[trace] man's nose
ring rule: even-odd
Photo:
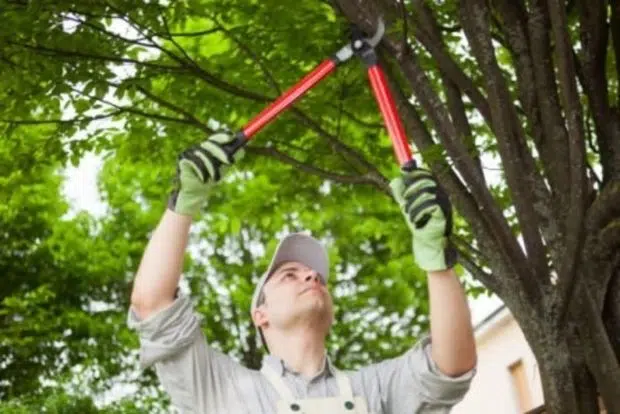
[[[319,274],[315,271],[311,271],[306,275],[305,280],[307,282],[318,282],[320,281],[319,276]]]

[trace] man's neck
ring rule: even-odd
[[[316,330],[305,327],[290,331],[285,331],[273,332],[270,339],[270,352],[283,360],[289,369],[302,375],[307,378],[311,378],[317,375],[324,367],[326,354],[325,353],[325,338],[323,334],[317,334]]]

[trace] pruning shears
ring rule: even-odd
[[[416,163],[412,156],[409,144],[391,92],[386,80],[383,70],[379,64],[375,49],[386,31],[383,21],[379,19],[377,30],[372,37],[365,37],[363,33],[355,27],[352,32],[351,41],[331,56],[323,61],[287,90],[246,124],[236,135],[232,150],[234,152],[251,140],[259,131],[330,74],[334,72],[336,68],[355,56],[359,57],[366,66],[370,84],[393,146],[396,158],[402,169],[410,170],[416,168]]]

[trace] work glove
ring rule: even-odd
[[[437,271],[451,268],[456,264],[457,258],[456,250],[450,241],[452,230],[452,208],[448,196],[432,174],[426,170],[418,168],[405,169],[401,170],[401,175],[391,181],[390,185],[394,197],[399,204],[412,233],[414,258],[419,267],[427,271]]]
[[[211,136],[201,144],[190,147],[179,155],[177,163],[177,171],[175,181],[175,186],[169,198],[168,205],[169,209],[179,214],[193,216],[199,212],[209,193],[214,184],[221,180],[227,167],[243,156],[243,152],[240,148],[240,138],[224,133],[218,133]]]

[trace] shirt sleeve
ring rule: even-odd
[[[140,341],[140,368],[144,369],[154,366],[159,380],[171,399],[173,405],[184,413],[224,412],[229,409],[236,376],[242,375],[241,371],[246,369],[229,357],[209,346],[200,327],[201,316],[196,313],[188,297],[181,295],[172,304],[141,321],[131,307],[128,313],[128,326],[138,332]]]
[[[386,413],[397,414],[414,412],[419,413],[449,413],[451,408],[463,399],[469,388],[476,371],[475,368],[459,377],[450,377],[441,372],[432,358],[430,337],[424,337],[411,349],[400,357],[387,360],[367,367],[367,381],[376,383],[380,394],[381,403]]]

